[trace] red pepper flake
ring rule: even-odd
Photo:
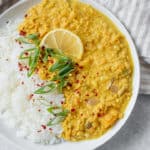
[[[26,13],[24,17],[26,18],[28,15]]]
[[[46,125],[41,125],[41,127],[45,130],[46,129]]]
[[[83,100],[86,102],[89,100],[87,99]]]
[[[53,104],[53,101],[50,101],[50,104]]]
[[[29,67],[28,66],[24,66],[24,69],[28,71],[29,71]]]
[[[54,129],[50,128],[48,129],[51,131]]]
[[[99,113],[98,112],[97,117],[101,117],[105,115],[103,113]]]
[[[79,66],[79,64],[77,63],[74,64],[77,66]]]
[[[44,85],[44,81],[43,83],[39,84],[41,83],[38,83],[35,85],[40,87]]]
[[[77,80],[76,79],[76,83],[79,83],[81,81]]]
[[[86,76],[85,75],[82,76],[85,80]]]
[[[54,63],[54,60],[53,61],[52,59],[48,61],[52,64]]]
[[[72,87],[72,84],[69,82],[66,84],[71,87]]]
[[[18,63],[19,71],[23,71],[23,66],[19,61]]]
[[[45,50],[45,46],[42,46],[41,49],[44,50]]]
[[[23,53],[27,56],[30,54],[27,52]],[[22,46],[22,48],[23,48],[23,47]]]
[[[64,103],[62,100],[61,102],[62,106]]]
[[[19,62],[18,61],[18,66],[22,66],[23,65]]]
[[[78,69],[76,72],[75,70],[75,75],[79,74],[79,73]]]
[[[83,66],[79,66],[80,69],[83,69]]]
[[[95,96],[98,96],[98,93],[96,91]]]
[[[98,91],[95,89],[92,90],[94,94],[96,92]]]
[[[42,86],[39,84],[39,83],[35,85],[37,86]]]
[[[19,33],[21,36],[25,36],[26,34],[26,32],[21,30]]]
[[[44,82],[40,84],[42,85],[40,86],[44,86]]]
[[[40,130],[37,131],[38,133],[42,131]]]
[[[73,108],[72,107],[71,112],[75,112],[75,108]]]
[[[30,101],[33,97],[34,95],[34,94],[30,94],[28,98],[29,98]]]
[[[74,91],[78,94],[80,94],[80,91],[77,89]]]
[[[89,94],[86,94],[86,96],[89,96]]]

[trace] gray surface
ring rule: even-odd
[[[130,117],[127,122],[117,135],[116,135],[109,141],[102,146],[96,149],[97,150],[150,150],[150,96],[139,95],[137,102],[133,111]]]

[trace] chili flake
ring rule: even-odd
[[[26,35],[26,32],[21,30],[19,33],[19,35],[24,36]]]
[[[34,94],[30,94],[28,98],[29,98],[30,101],[33,97],[34,95]]]
[[[21,84],[23,85],[24,83],[22,80]]]
[[[24,17],[26,18],[28,15],[26,13]]]
[[[75,108],[73,108],[72,107],[71,112],[75,112]]]
[[[50,104],[53,104],[53,101],[50,101]]]
[[[46,129],[46,125],[41,125],[41,127],[45,130]]]

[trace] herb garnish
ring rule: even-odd
[[[27,74],[28,77],[30,77],[34,72],[37,66],[38,60],[39,62],[40,53],[40,49],[39,45],[40,41],[38,38],[38,34],[30,34],[30,35],[23,37],[18,38],[17,41],[18,41],[25,44],[30,44],[35,45],[35,47],[30,49],[24,50],[20,55],[19,59],[28,59],[29,70]]]
[[[47,126],[52,126],[59,123],[63,121],[67,115],[68,115],[69,111],[64,109],[63,111],[60,107],[49,107],[47,110],[49,113],[57,117],[52,119],[48,122]],[[54,112],[57,111],[59,112]]]
[[[42,59],[43,63],[45,63],[48,61],[48,57],[51,57],[55,59],[57,61],[49,68],[49,72],[54,72],[55,74],[55,76],[50,80],[48,84],[38,89],[33,93],[38,94],[45,94],[50,92],[56,89],[60,92],[62,92],[62,90],[67,84],[67,79],[69,75],[74,69],[74,64],[72,60],[68,57],[63,54],[59,49],[43,48],[40,47],[40,41],[38,37],[38,34],[29,34],[31,35],[26,35],[28,36],[18,38],[17,41],[18,41],[25,44],[30,44],[34,45],[34,48],[28,49],[23,51],[20,55],[19,59],[23,60],[24,59],[28,59],[29,70],[27,74],[29,78],[30,77],[31,77],[35,70],[39,61]]]
[[[48,59],[49,56],[56,59],[56,62],[49,68],[49,72],[55,72],[56,75],[52,78],[50,82],[52,82],[44,87],[44,88],[42,87],[35,91],[35,94],[43,94],[48,93],[54,90],[54,89],[58,89],[60,93],[61,91],[62,93],[62,89],[67,85],[67,78],[69,74],[70,73],[72,72],[74,68],[74,64],[71,59],[64,55],[63,53],[56,49],[46,48],[45,49],[45,54],[43,59],[43,63],[44,61],[45,63],[49,60]],[[48,86],[49,90],[45,90],[45,88],[47,88]],[[52,86],[49,86],[50,85]]]
[[[51,82],[51,83],[44,86],[40,88],[33,93],[38,94],[43,94],[51,92],[55,89],[56,89],[56,84],[53,82]]]
[[[34,47],[23,51],[20,55],[19,58],[21,60],[27,59],[29,68],[27,75],[29,77],[31,77],[37,67],[37,65],[39,61],[43,61],[43,63],[47,63],[49,57],[53,58],[57,61],[49,68],[49,72],[55,73],[55,76],[50,80],[48,84],[41,87],[34,92],[36,94],[45,94],[57,89],[60,92],[62,92],[62,90],[67,84],[67,79],[69,75],[74,69],[74,64],[71,59],[64,55],[60,50],[56,49],[46,48],[40,47],[40,41],[38,37],[38,34],[30,34],[30,35],[23,37],[18,38],[17,41],[19,41],[21,43],[34,45]],[[67,115],[68,115],[69,111],[61,108],[62,107],[53,107],[55,106],[47,108],[49,109],[46,110],[55,117],[48,122],[47,126],[52,126],[59,123],[63,121]]]

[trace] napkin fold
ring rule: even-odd
[[[93,0],[96,2],[103,5],[111,11],[115,16],[119,18],[119,19],[125,26],[129,32],[135,44],[138,51],[141,65],[141,80],[140,93],[143,94],[150,94],[150,0]]]

